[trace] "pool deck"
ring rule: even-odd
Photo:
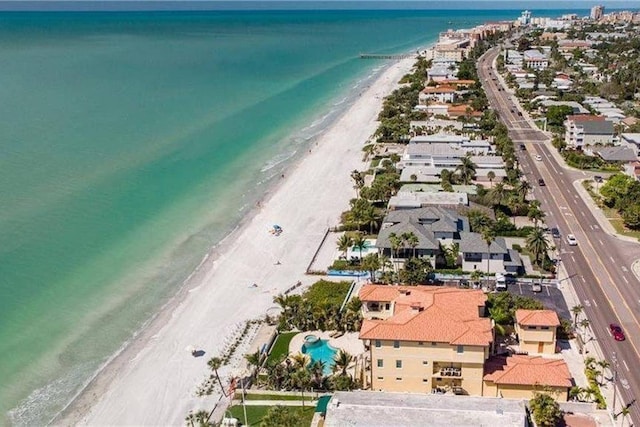
[[[338,338],[331,338],[330,335],[333,331],[306,331],[298,334],[293,337],[290,342],[289,349],[290,354],[293,355],[301,352],[301,349],[304,342],[304,337],[308,335],[314,335],[324,340],[328,340],[329,345],[338,350],[342,349],[353,356],[357,356],[365,352],[363,341],[358,339],[358,333],[346,333]]]

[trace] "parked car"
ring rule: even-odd
[[[544,179],[540,178],[538,180],[538,185],[540,186],[544,186],[546,185]]]
[[[551,227],[551,234],[553,238],[559,238],[561,237],[559,229],[557,227],[553,227],[552,229]]]
[[[526,146],[524,144],[520,144],[519,148],[521,149],[519,150],[526,151]]]
[[[594,175],[594,181],[598,183],[602,183],[603,181],[603,180],[602,176],[600,176],[596,175],[595,177]]]
[[[616,341],[623,341],[626,339],[623,331],[621,327],[616,324],[610,324],[609,327],[611,333]]]
[[[535,158],[537,161],[542,161],[542,157],[540,155],[536,155]]]
[[[569,245],[570,246],[577,246],[578,244],[578,242],[576,238],[573,234],[568,234],[566,238]]]
[[[542,290],[542,284],[539,282],[534,282],[532,285],[532,291],[536,293],[541,292]]]

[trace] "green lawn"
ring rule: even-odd
[[[285,332],[287,333],[282,333],[277,337],[272,349],[269,355],[267,360],[267,364],[272,361],[277,359],[283,355],[287,355],[289,352],[289,346],[291,339],[299,332]]]
[[[291,411],[295,411],[298,416],[299,423],[294,427],[309,427],[315,411],[315,406],[308,406],[304,408],[296,406],[291,407],[287,406],[286,408]],[[258,426],[260,422],[270,408],[270,406],[246,406],[248,424],[251,426]],[[244,416],[243,407],[240,405],[229,407],[229,411],[233,417],[238,419],[242,423],[244,423]]]
[[[292,395],[266,394],[248,393],[244,395],[246,400],[271,400],[294,401],[301,401],[302,399],[300,394]],[[305,401],[309,401],[313,400],[313,396],[309,395],[309,393],[305,393]],[[236,392],[234,398],[240,400],[242,397],[240,392]]]

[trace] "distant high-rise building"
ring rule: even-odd
[[[590,18],[594,20],[599,20],[603,18],[605,9],[603,5],[596,5],[596,6],[591,7]]]
[[[531,21],[531,12],[527,10],[526,10],[522,12],[520,17],[518,19],[520,25],[528,25]]]

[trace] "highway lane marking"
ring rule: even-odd
[[[598,239],[599,243],[602,245],[604,245],[603,241],[599,238]],[[613,259],[612,260],[613,262]]]
[[[628,285],[629,283],[628,279],[624,276],[622,276],[623,279]]]
[[[628,372],[629,371],[630,373],[630,370],[625,360],[622,361],[624,365]]]
[[[594,304],[596,308],[598,308],[598,304],[597,304],[596,300],[593,300],[593,304]]]
[[[621,267],[623,272],[628,272],[628,270],[626,266],[623,266]]]
[[[612,256],[608,257],[612,260],[611,261],[615,263],[615,261],[613,257]],[[602,241],[599,240],[601,244],[602,244]]]
[[[591,307],[591,304],[589,300],[584,300],[584,303],[585,307]],[[640,304],[640,301],[639,302]]]

